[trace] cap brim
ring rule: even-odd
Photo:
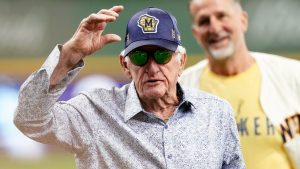
[[[125,48],[124,56],[125,56],[130,52],[135,49],[139,47],[148,45],[159,46],[159,47],[167,49],[171,51],[175,52],[179,44],[171,41],[159,39],[152,39],[148,40],[143,40],[134,42],[127,46],[129,47]]]

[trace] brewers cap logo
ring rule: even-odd
[[[142,29],[143,33],[156,33],[157,31],[157,27],[159,23],[159,21],[156,17],[149,15],[145,14],[140,16],[138,21],[136,22],[138,22],[138,26]]]

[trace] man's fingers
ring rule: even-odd
[[[92,23],[107,22],[112,22],[116,20],[116,17],[114,16],[103,14],[91,14],[91,15],[87,17],[85,21],[88,23]]]
[[[116,17],[120,16],[119,15],[118,13],[112,10],[104,9],[101,10],[97,13],[100,14],[104,14]]]
[[[114,11],[118,13],[122,11],[124,8],[122,5],[117,5],[119,6],[113,6],[113,7],[108,10],[110,10]]]
[[[118,13],[124,9],[124,7],[120,5],[121,6],[113,6],[112,8],[108,9],[103,9],[98,12],[99,13],[94,13],[89,16],[81,21],[83,22],[81,23],[91,23],[108,22],[112,22],[116,20],[119,15]]]

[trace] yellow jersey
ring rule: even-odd
[[[261,80],[261,75],[257,64],[255,63],[246,71],[234,76],[221,76],[214,73],[207,67],[204,69],[200,83],[200,89],[216,95],[229,101],[233,107],[241,142],[243,156],[246,164],[247,169],[291,169],[292,167],[286,154],[283,147],[283,142],[280,134],[263,112],[259,99]]]

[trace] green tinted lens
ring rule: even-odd
[[[172,56],[172,52],[167,50],[157,50],[157,52],[156,50],[154,54],[154,58],[156,62],[156,63],[161,64],[165,64],[169,62],[171,60]]]
[[[134,65],[138,66],[142,66],[146,64],[148,59],[148,54],[146,52],[142,51],[135,51],[133,52],[129,55],[130,59],[130,60]]]

